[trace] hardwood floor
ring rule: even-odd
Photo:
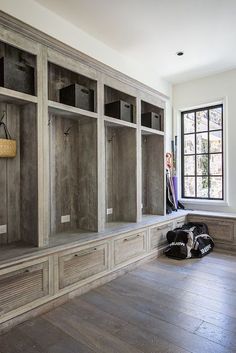
[[[202,259],[179,261],[172,260],[162,257],[157,260],[150,262],[127,274],[80,297],[74,299],[42,316],[21,324],[0,337],[0,353],[132,353],[227,353],[236,352],[236,257],[220,254],[216,252]]]

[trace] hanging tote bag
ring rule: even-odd
[[[1,121],[0,124],[0,130],[3,129],[4,129],[5,134],[5,138],[0,138],[0,158],[14,158],[16,155],[16,140],[11,139],[11,136],[7,128],[6,124]]]

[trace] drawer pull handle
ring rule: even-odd
[[[168,229],[172,228],[172,224],[168,225],[166,225],[158,227],[157,226],[157,230],[161,230]]]
[[[87,251],[82,252],[78,254],[77,253],[73,255],[75,256],[73,257],[80,257],[88,255],[95,251],[97,251],[97,248],[96,247],[92,249],[90,249]]]
[[[140,234],[137,235],[133,237],[127,238],[124,239],[124,242],[130,241],[135,239],[136,238],[140,237]]]

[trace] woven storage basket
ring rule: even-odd
[[[16,155],[16,140],[11,139],[11,137],[5,124],[6,123],[1,122],[0,125],[0,129],[2,125],[3,129],[4,128],[6,138],[0,138],[0,158],[14,158]]]

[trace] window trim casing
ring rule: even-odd
[[[225,169],[226,164],[225,157],[225,140],[226,136],[225,119],[225,102],[223,101],[210,104],[206,104],[193,108],[187,108],[180,111],[180,121],[181,151],[180,155],[181,165],[180,176],[181,196],[180,200],[184,202],[194,203],[198,203],[202,202],[204,204],[208,203],[210,204],[217,203],[221,204],[226,203],[225,196],[226,196],[225,173]],[[208,174],[205,176],[209,179],[211,177],[217,176],[222,178],[222,198],[215,198],[209,197],[210,193],[210,185],[208,185],[208,197],[197,197],[197,183],[196,185],[197,178],[197,167],[196,156],[199,155],[208,155]],[[191,177],[195,177],[195,196],[184,196],[184,178],[186,177],[184,174],[184,157],[186,156],[184,153],[184,136],[189,134],[195,136],[195,153],[188,156],[195,156],[195,174]],[[195,126],[195,132],[191,133],[184,134],[184,114],[189,113],[195,113],[195,124],[196,124],[196,112],[203,111],[208,110],[208,128],[207,130],[196,132],[196,125]],[[222,110],[222,129],[210,130],[209,126],[210,122],[209,117],[209,110],[220,107]],[[211,131],[218,131],[222,132],[222,151],[220,152],[210,153],[209,148],[210,144],[209,143],[210,139],[209,138]],[[209,156],[212,154],[220,154],[222,157],[222,175],[210,175],[209,162]],[[208,133],[208,149],[207,153],[196,153],[196,137],[198,133]],[[204,175],[199,175],[199,177],[204,177]]]

